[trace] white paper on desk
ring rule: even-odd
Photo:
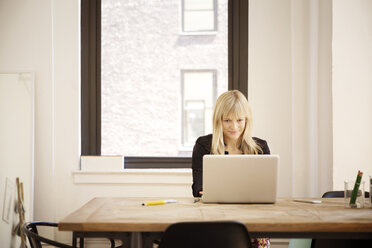
[[[320,204],[321,202],[321,200],[306,199],[294,199],[295,202],[312,203],[310,204]]]

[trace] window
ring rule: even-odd
[[[216,97],[216,85],[217,87],[216,71],[212,70],[182,70],[182,85],[183,107],[182,143],[185,149],[191,150],[197,138],[202,135],[207,134],[212,132],[212,117],[213,107]],[[227,85],[220,85],[221,88],[227,89]]]
[[[184,118],[183,133],[184,131],[183,140],[183,145],[186,147],[191,147],[194,143],[197,138],[205,133],[205,104],[204,100],[186,100],[184,110]]]
[[[217,22],[217,10],[216,6],[217,6],[216,0],[182,0],[182,32],[208,32],[217,30],[216,26]]]
[[[178,34],[177,24],[175,28],[176,32],[170,29],[161,31],[159,27],[164,25],[178,23],[174,19],[164,18],[163,14],[152,15],[154,4],[162,4],[160,10],[170,7],[174,7],[177,1],[148,1],[145,7],[141,13],[133,15],[119,11],[122,5],[126,5],[132,9],[136,6],[145,5],[137,1],[119,1],[110,8],[122,19],[126,17],[129,23],[125,24],[124,28],[131,31],[131,35],[126,36],[113,25],[105,23],[105,9],[103,9],[101,18],[101,7],[106,8],[104,0],[82,0],[81,15],[81,48],[82,120],[82,155],[101,155],[101,145],[106,142],[101,127],[107,124],[102,118],[105,102],[118,93],[121,86],[111,88],[110,90],[103,88],[108,74],[103,70],[110,69],[110,64],[103,64],[106,59],[117,59],[116,50],[101,48],[107,40],[107,34],[118,40],[122,39],[126,44],[120,45],[126,61],[139,64],[141,69],[144,73],[130,84],[131,70],[125,63],[117,63],[125,72],[115,74],[114,68],[114,83],[127,81],[129,94],[120,100],[125,101],[135,98],[146,101],[147,109],[122,107],[120,111],[125,114],[132,112],[137,114],[139,123],[143,113],[150,112],[160,113],[162,111],[152,111],[159,106],[158,102],[153,102],[151,98],[166,102],[166,99],[153,95],[164,90],[158,84],[162,83],[176,85],[178,90],[170,92],[170,98],[181,95],[181,83],[187,83],[188,73],[205,70],[207,61],[220,60],[207,53],[214,49],[203,47],[197,50],[197,45],[208,44],[212,39],[207,36],[200,37],[196,36],[196,40],[190,40],[190,37],[174,36]],[[187,145],[194,136],[201,132],[200,123],[206,122],[208,114],[208,103],[202,99],[184,99],[172,104],[178,109],[176,116],[172,111],[161,117],[167,120],[178,119],[178,152],[179,158],[173,155],[141,154],[135,152],[128,156],[131,153],[119,152],[126,156],[126,168],[136,168],[161,167],[170,168],[181,167],[191,167],[191,158],[184,156],[180,147]],[[243,0],[228,1],[228,48],[225,55],[228,59],[228,67],[225,72],[217,67],[214,72],[215,77],[230,89],[238,89],[247,95],[248,41],[248,0]],[[174,60],[168,56],[157,57],[162,47],[170,44],[185,53]],[[156,37],[152,35],[151,31],[175,38],[172,42],[164,41],[156,46],[151,47],[152,43],[157,42]],[[179,75],[172,78],[159,78],[154,73],[162,71],[167,64],[176,64],[175,68],[166,71],[166,75]],[[144,24],[146,20],[152,21],[152,25],[147,25],[146,32],[130,27],[129,24]],[[191,65],[186,63],[204,55],[206,55],[198,65]],[[112,133],[119,136],[128,129],[137,127],[134,121],[131,126]],[[149,57],[159,58],[156,64],[149,66],[145,66]],[[147,37],[149,41],[145,42],[139,40],[129,41],[128,37],[137,38],[141,36]],[[142,55],[130,55],[131,49],[142,51]],[[227,90],[219,87],[217,82],[216,90],[217,94]],[[108,108],[115,116],[119,112],[114,108]],[[183,74],[178,72],[183,68],[191,68]],[[144,150],[141,142],[149,143],[138,139],[138,146]],[[141,129],[149,133],[153,132],[142,125]],[[107,27],[114,28],[106,34],[104,32]],[[127,140],[126,134],[118,140]],[[141,98],[141,94],[147,95],[152,97]],[[136,96],[131,92],[142,92]],[[204,124],[204,132],[208,131]],[[184,57],[186,62],[180,62]],[[185,133],[180,129],[186,129]],[[134,90],[137,85],[141,86]],[[194,51],[196,55],[189,52]],[[218,47],[216,51],[221,51]]]
[[[180,2],[172,0],[150,0],[143,4],[136,1],[102,0],[101,22],[101,154],[122,154],[126,156],[191,156],[192,146],[195,141],[195,134],[205,135],[204,131],[210,131],[211,121],[210,112],[213,106],[213,99],[217,82],[221,91],[227,91],[227,76],[221,76],[216,83],[214,71],[199,68],[215,68],[220,75],[226,75],[228,69],[227,0],[219,0],[220,8],[225,10],[225,14],[220,17],[221,26],[225,26],[224,30],[213,35],[213,40],[206,36],[193,36],[187,37],[179,35],[177,23]],[[196,109],[190,110],[184,116],[182,97],[187,101],[189,106],[196,106],[189,100],[204,100],[207,105],[205,115]],[[181,121],[186,119],[189,128],[186,136],[182,137],[182,133],[185,127]],[[188,137],[190,140],[186,146],[182,139]],[[202,126],[198,126],[199,117],[203,118]],[[181,68],[194,68],[186,72]],[[183,83],[183,96],[180,91]],[[184,71],[181,76],[180,71]]]

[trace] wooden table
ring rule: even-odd
[[[152,206],[141,206],[142,202],[155,199],[133,198],[95,198],[59,222],[58,226],[60,231],[74,231],[74,246],[79,238],[83,245],[83,237],[98,237],[119,238],[130,245],[130,233],[139,232],[143,234],[143,246],[149,247],[154,238],[160,238],[162,233],[171,223],[186,221],[201,221],[236,220],[245,224],[252,237],[293,238],[357,238],[362,239],[367,238],[372,239],[372,208],[354,209],[344,209],[343,199],[337,198],[330,198],[322,199],[322,204],[315,204],[295,202],[291,199],[280,199],[274,204],[204,204],[200,202],[194,203],[194,198],[178,198],[178,203]]]

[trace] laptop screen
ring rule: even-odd
[[[277,194],[278,175],[279,159],[279,155],[205,155],[203,158],[203,192],[202,201],[208,203],[275,203]]]

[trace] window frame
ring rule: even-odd
[[[212,81],[213,86],[213,90],[212,94],[213,102],[217,101],[216,100],[217,94],[217,70],[215,69],[182,69],[181,72],[181,94],[182,110],[181,117],[182,125],[181,140],[181,144],[182,149],[187,150],[189,150],[189,146],[185,146],[184,133],[187,131],[183,130],[186,128],[185,123],[185,115],[184,117],[185,111],[185,107],[184,105],[185,101],[184,96],[185,78],[185,74],[188,73],[200,73],[207,72],[212,74],[213,78],[213,83]],[[205,111],[205,107],[204,105],[204,109]],[[205,125],[203,128],[205,129]]]
[[[218,21],[217,17],[218,15],[217,10],[218,12],[217,5],[217,0],[212,0],[213,2],[214,7],[213,10],[214,20],[213,18],[214,25],[214,29],[212,30],[201,30],[189,31],[185,31],[185,12],[187,11],[185,8],[185,1],[187,0],[180,0],[181,2],[181,11],[180,30],[180,34],[183,35],[200,35],[213,34],[217,33],[218,29]]]
[[[101,0],[81,0],[81,155],[101,155]],[[248,14],[249,0],[228,0],[228,90],[236,89],[240,90],[247,98],[248,94]],[[125,168],[191,168],[191,157],[160,157],[130,156],[125,158]]]

